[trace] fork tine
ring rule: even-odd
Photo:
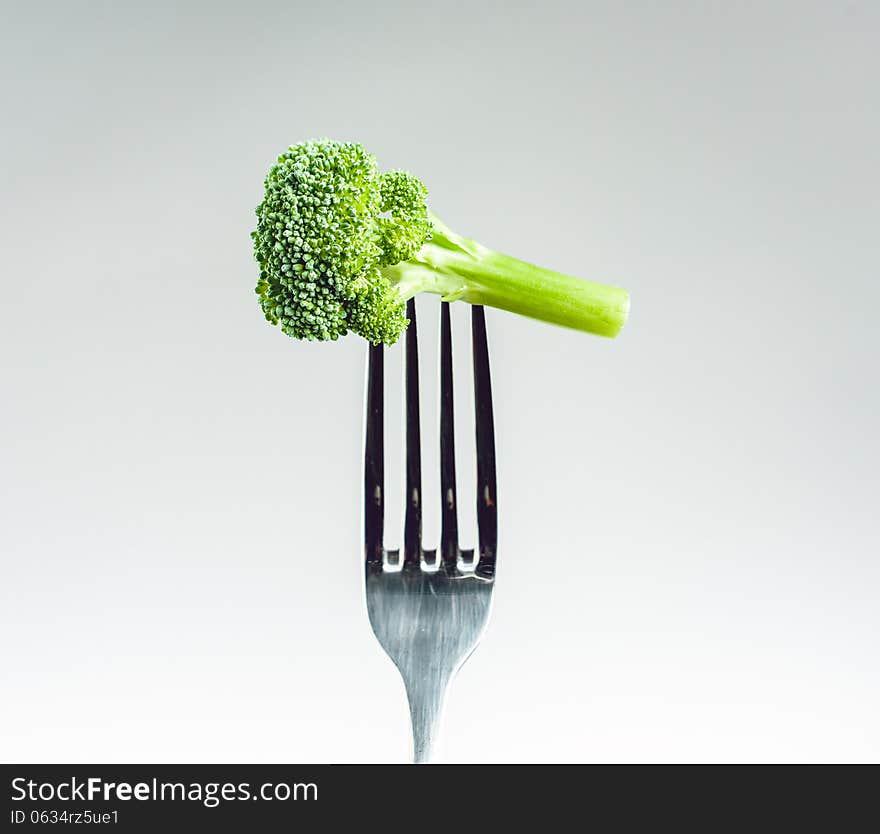
[[[384,389],[384,349],[381,344],[369,346],[367,389],[367,404],[364,460],[365,464],[364,515],[365,556],[368,566],[381,568],[383,557],[384,492],[384,428],[383,411]]]
[[[407,316],[410,322],[406,333],[405,354],[406,444],[406,505],[404,531],[404,566],[421,567],[422,515],[421,460],[418,348],[415,301],[411,298],[407,303]]]
[[[476,434],[477,470],[477,517],[479,544],[479,559],[476,569],[477,574],[486,578],[494,578],[497,546],[497,506],[494,423],[489,360],[484,310],[482,306],[472,306],[472,331]]]
[[[454,408],[451,327],[449,303],[443,302],[441,306],[440,372],[440,469],[441,491],[441,556],[448,573],[456,571],[459,554],[457,515],[455,451],[454,436]]]

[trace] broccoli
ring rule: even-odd
[[[616,336],[626,320],[630,298],[625,290],[567,276],[491,250],[452,231],[426,207],[427,188],[414,175],[398,170],[379,173],[374,157],[360,145],[323,139],[296,144],[280,155],[266,176],[264,199],[256,210],[258,221],[252,236],[260,272],[256,290],[265,317],[292,338],[331,341],[352,331],[375,343],[393,344],[407,327],[406,301],[422,292],[436,293],[446,301],[463,300],[470,303],[491,306],[563,326],[610,337]]]

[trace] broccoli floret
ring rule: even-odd
[[[266,319],[297,339],[335,340],[351,330],[375,344],[395,342],[406,328],[405,301],[422,292],[438,293],[445,301],[459,300],[491,306],[561,325],[605,336],[615,337],[625,322],[630,300],[625,290],[566,276],[493,251],[452,231],[426,208],[427,189],[415,176],[403,171],[378,172],[375,158],[360,145],[323,139],[294,145],[280,155],[265,179],[265,196],[257,211],[258,225],[252,236],[260,273],[256,290]]]

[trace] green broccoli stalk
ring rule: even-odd
[[[626,321],[630,298],[625,290],[564,275],[491,250],[474,241],[456,234],[426,208],[427,190],[417,178],[404,171],[378,172],[374,158],[358,144],[320,140],[298,144],[281,154],[265,179],[265,198],[257,209],[258,225],[252,236],[260,274],[256,290],[266,318],[293,338],[331,340],[352,331],[375,343],[393,344],[406,328],[405,302],[419,293],[435,293],[447,301],[459,300],[494,307],[559,325],[614,338]]]

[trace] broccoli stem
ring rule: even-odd
[[[408,299],[422,292],[439,294],[447,301],[458,300],[498,308],[555,324],[608,337],[617,336],[626,320],[629,308],[629,295],[626,290],[584,280],[553,271],[489,249],[474,241],[454,233],[433,215],[434,235],[412,259],[381,270],[403,299]]]

